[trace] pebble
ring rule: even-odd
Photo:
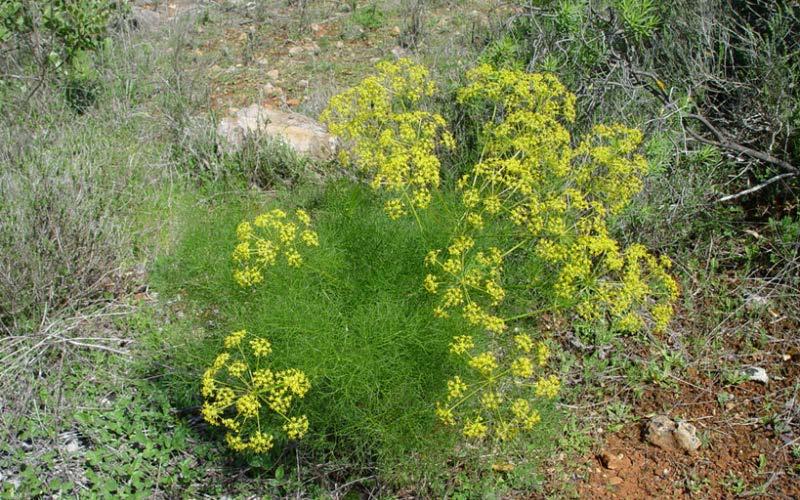
[[[631,465],[631,460],[626,457],[623,453],[612,453],[605,451],[600,454],[600,460],[603,465],[606,469],[613,470],[619,470],[627,467]]]
[[[746,367],[741,370],[741,374],[749,380],[765,384],[767,384],[769,380],[769,376],[764,368],[753,366],[749,366],[751,367]]]
[[[696,429],[692,424],[685,422],[679,422],[674,432],[675,439],[680,447],[686,451],[692,453],[699,449],[701,442],[696,433]]]
[[[673,451],[682,450],[693,454],[700,447],[701,443],[696,434],[696,429],[692,424],[685,422],[676,423],[671,419],[663,415],[659,415],[654,417],[649,421],[645,430],[645,439],[650,443],[665,450]]]

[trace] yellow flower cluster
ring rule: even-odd
[[[668,260],[655,258],[638,244],[624,250],[609,233],[608,219],[626,207],[642,185],[641,178],[647,168],[647,161],[636,153],[643,139],[641,131],[618,125],[598,125],[574,147],[567,126],[575,119],[575,98],[551,75],[534,74],[482,65],[468,73],[469,84],[458,92],[458,99],[462,104],[492,111],[492,118],[484,125],[482,133],[483,149],[480,159],[473,169],[459,180],[467,227],[476,232],[495,219],[510,222],[519,229],[519,242],[503,255],[519,248],[544,264],[545,271],[531,280],[530,287],[550,292],[558,307],[574,307],[583,320],[606,321],[616,330],[632,332],[650,325],[656,330],[664,330],[672,315],[672,305],[677,295],[677,286],[667,272]],[[495,307],[503,297],[497,294],[489,302]],[[470,262],[461,262],[462,269],[471,267]]]
[[[505,320],[488,312],[486,307],[480,305],[478,299],[482,298],[492,306],[498,305],[504,298],[506,293],[500,283],[503,259],[501,251],[497,247],[492,247],[485,251],[475,251],[473,239],[465,234],[455,238],[446,252],[435,250],[428,253],[424,262],[431,271],[424,279],[423,286],[430,294],[438,294],[440,298],[433,312],[438,317],[448,317],[452,309],[457,309],[468,324],[481,326],[490,332],[499,333],[506,329]]]
[[[321,118],[332,133],[345,141],[345,147],[340,154],[340,160],[346,164],[352,160],[369,178],[373,189],[387,191],[391,197],[385,204],[385,212],[394,220],[417,208],[425,208],[430,204],[432,190],[438,188],[440,181],[440,162],[436,154],[437,147],[453,148],[454,142],[441,115],[419,109],[423,100],[433,95],[436,89],[425,68],[405,58],[394,62],[381,62],[376,66],[377,74],[366,78],[358,85],[332,98]]]
[[[558,396],[560,381],[554,376],[543,377],[533,380],[536,369],[544,367],[549,356],[549,350],[545,343],[534,341],[527,333],[520,333],[514,336],[514,344],[508,349],[493,349],[485,350],[477,348],[473,337],[468,335],[456,336],[450,346],[450,352],[460,357],[471,370],[467,381],[458,375],[448,380],[445,400],[437,403],[435,412],[439,420],[446,426],[460,427],[462,433],[466,438],[481,439],[491,436],[502,441],[513,438],[521,431],[530,431],[540,419],[538,411],[534,409],[528,398],[532,395],[539,398],[553,399]]]
[[[283,421],[282,427],[289,439],[300,439],[307,433],[309,425],[306,415],[288,416],[295,399],[303,398],[310,389],[310,382],[304,373],[295,369],[272,371],[263,360],[272,352],[271,342],[264,338],[253,338],[246,343],[247,331],[241,330],[230,334],[223,341],[225,350],[217,356],[213,363],[202,375],[201,390],[204,401],[201,411],[206,423],[226,429],[226,442],[231,449],[238,452],[265,453],[273,447],[274,436],[267,429],[270,419],[269,410]]]
[[[644,320],[649,320],[651,329],[657,333],[665,330],[673,314],[673,304],[679,296],[679,289],[675,280],[668,272],[672,264],[668,257],[655,258],[643,245],[635,244],[628,247],[620,257],[621,264],[619,268],[606,268],[605,276],[595,282],[593,287],[582,294],[576,308],[579,315],[585,320],[598,321],[608,314],[612,329],[624,332],[636,332],[647,326]]]
[[[275,209],[255,217],[254,221],[242,221],[237,228],[237,244],[231,256],[235,264],[234,278],[241,287],[248,287],[260,283],[264,280],[263,272],[265,268],[275,265],[278,259],[282,256],[290,267],[299,267],[303,262],[303,258],[298,250],[298,246],[315,247],[319,245],[318,234],[312,229],[310,215],[305,210],[296,210],[294,219],[282,209]]]

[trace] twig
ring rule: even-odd
[[[775,166],[781,169],[784,173],[773,177],[753,187],[731,195],[720,198],[718,202],[727,202],[756,192],[778,181],[793,177],[800,176],[800,169],[790,163],[767,152],[756,150],[733,141],[717,128],[705,117],[696,113],[680,113],[680,118],[682,122],[688,119],[699,121],[716,139],[711,139],[704,137],[687,127],[687,131],[695,140],[723,149],[739,153]],[[647,90],[663,103],[669,109],[678,109],[677,105],[671,100],[665,91],[663,82],[652,72],[636,69],[628,58],[615,54],[617,60],[624,62],[633,75],[638,84],[645,84],[640,77],[646,77],[653,81],[654,85],[646,85]]]
[[[754,193],[778,181],[789,178],[798,176],[798,173],[788,172],[773,177],[757,185],[742,191],[729,195],[727,195],[719,199],[718,202],[725,202],[737,199],[744,196]]]
[[[796,175],[800,173],[800,169],[787,162],[768,153],[756,150],[742,145],[725,138],[725,136],[704,117],[700,115],[690,113],[682,115],[682,118],[689,118],[699,121],[710,131],[717,137],[716,141],[705,138],[689,130],[690,134],[700,141],[709,144],[725,149],[732,150],[777,166],[787,172],[790,172]]]

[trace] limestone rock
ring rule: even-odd
[[[283,141],[298,153],[317,161],[327,161],[335,155],[337,147],[337,142],[335,137],[328,133],[323,125],[308,117],[298,113],[282,111],[272,107],[254,104],[248,107],[238,110],[233,116],[222,119],[217,128],[217,133],[227,144],[230,149],[236,149],[240,147],[245,137],[249,135],[262,135]]]
[[[158,12],[149,9],[136,6],[132,6],[130,14],[130,24],[135,29],[139,29],[148,30],[156,28],[162,21],[161,16]]]
[[[701,443],[696,434],[696,429],[692,424],[685,422],[681,422],[677,423],[665,416],[660,415],[654,417],[649,421],[645,430],[645,439],[650,443],[665,450],[672,451],[685,451],[689,453],[694,453],[700,447]]]
[[[667,450],[677,450],[677,444],[674,437],[674,432],[677,426],[674,421],[663,415],[659,415],[652,418],[647,425],[645,435],[647,441],[652,444],[660,448]]]
[[[679,422],[674,432],[675,442],[684,450],[691,453],[695,452],[700,447],[701,443],[696,433],[696,429],[692,424],[685,422]]]
[[[741,370],[742,375],[748,380],[766,384],[769,382],[769,377],[765,369],[761,367],[749,366]]]

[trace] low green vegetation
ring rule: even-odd
[[[432,299],[421,287],[426,244],[445,244],[449,232],[433,215],[423,215],[424,234],[413,221],[393,222],[387,218],[371,191],[343,181],[291,201],[311,212],[321,245],[304,256],[304,264],[295,270],[281,266],[264,274],[264,282],[254,289],[242,289],[233,279],[232,250],[236,241],[235,229],[239,222],[275,206],[228,203],[214,210],[210,218],[190,225],[176,254],[160,263],[156,277],[164,294],[179,295],[200,311],[213,311],[215,328],[204,332],[182,352],[170,352],[171,376],[164,381],[178,408],[200,404],[198,382],[203,371],[213,362],[228,332],[241,329],[270,340],[276,369],[298,368],[308,375],[313,388],[298,408],[308,417],[312,430],[301,445],[319,461],[342,460],[356,468],[377,464],[388,477],[444,476],[440,465],[452,451],[454,434],[436,425],[434,403],[441,398],[454,367],[448,352],[452,337],[466,333],[460,321],[436,319],[431,313]],[[550,409],[543,407],[545,423],[536,441],[547,442],[550,434],[557,432]],[[435,200],[441,210],[453,210],[454,201],[444,198]],[[280,456],[282,447],[277,447],[270,460]]]

